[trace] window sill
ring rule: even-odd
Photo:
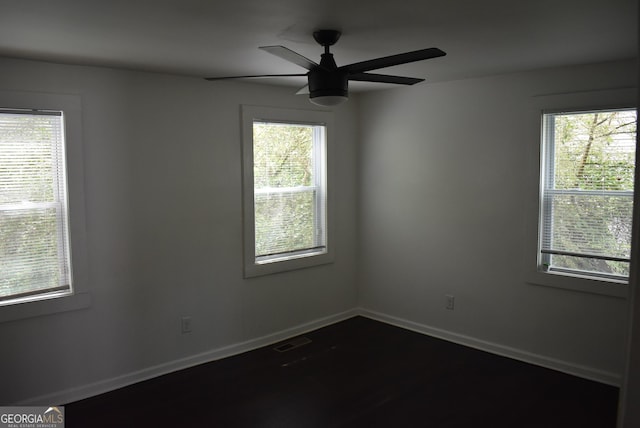
[[[60,297],[51,299],[34,301],[21,303],[0,307],[0,323],[64,312],[84,309],[90,307],[92,301],[90,293],[77,293],[70,296]]]
[[[546,272],[532,272],[527,277],[526,282],[532,285],[536,285],[563,289],[567,290],[601,295],[626,299],[628,295],[628,284],[622,281],[608,280],[564,273]]]

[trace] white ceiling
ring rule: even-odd
[[[340,0],[0,0],[0,55],[79,64],[102,65],[205,77],[249,74],[302,73],[306,71],[256,48],[265,45],[283,45],[317,62],[323,49],[312,39],[313,29],[341,29],[343,38],[331,49],[339,65],[430,47],[437,47],[447,52],[447,56],[375,72],[425,78],[431,82],[539,68],[632,58],[637,56],[638,8],[635,0]],[[283,83],[279,80],[260,79],[266,83]],[[367,88],[389,85],[368,84]]]

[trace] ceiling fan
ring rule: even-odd
[[[380,74],[368,73],[368,71],[444,56],[445,52],[437,48],[428,48],[364,61],[338,67],[329,48],[337,42],[340,37],[341,33],[335,30],[319,30],[314,32],[313,36],[317,43],[324,47],[324,52],[321,56],[320,65],[301,55],[283,46],[266,46],[258,48],[304,68],[308,70],[308,73],[292,74],[276,74],[254,75],[222,77],[210,77],[205,79],[210,81],[243,78],[280,77],[307,76],[308,84],[296,93],[300,94],[309,94],[309,98],[312,103],[323,106],[332,106],[348,100],[348,80],[357,81],[376,82],[407,85],[412,85],[423,81],[425,79]]]

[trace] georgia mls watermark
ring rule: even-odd
[[[41,406],[32,406],[26,407],[15,406],[13,407],[0,407],[0,428],[64,428],[64,407],[60,406],[55,407]]]

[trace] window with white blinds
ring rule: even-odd
[[[283,257],[287,258],[325,251],[325,221],[326,217],[324,179],[324,126],[318,125],[254,121],[253,128],[254,208],[255,228],[255,254],[257,263],[267,263]]]
[[[245,252],[245,276],[249,277],[301,268],[331,262],[333,257],[329,249],[329,219],[327,159],[328,145],[332,116],[330,112],[295,110],[248,106],[243,106],[243,172]]]
[[[63,295],[71,294],[71,277],[66,188],[64,125],[63,112],[0,109],[0,305]]]
[[[637,116],[635,109],[606,110],[551,113],[543,114],[543,128],[542,187],[540,220],[539,269],[548,272],[574,274],[607,280],[626,281],[629,274],[630,257]]]

